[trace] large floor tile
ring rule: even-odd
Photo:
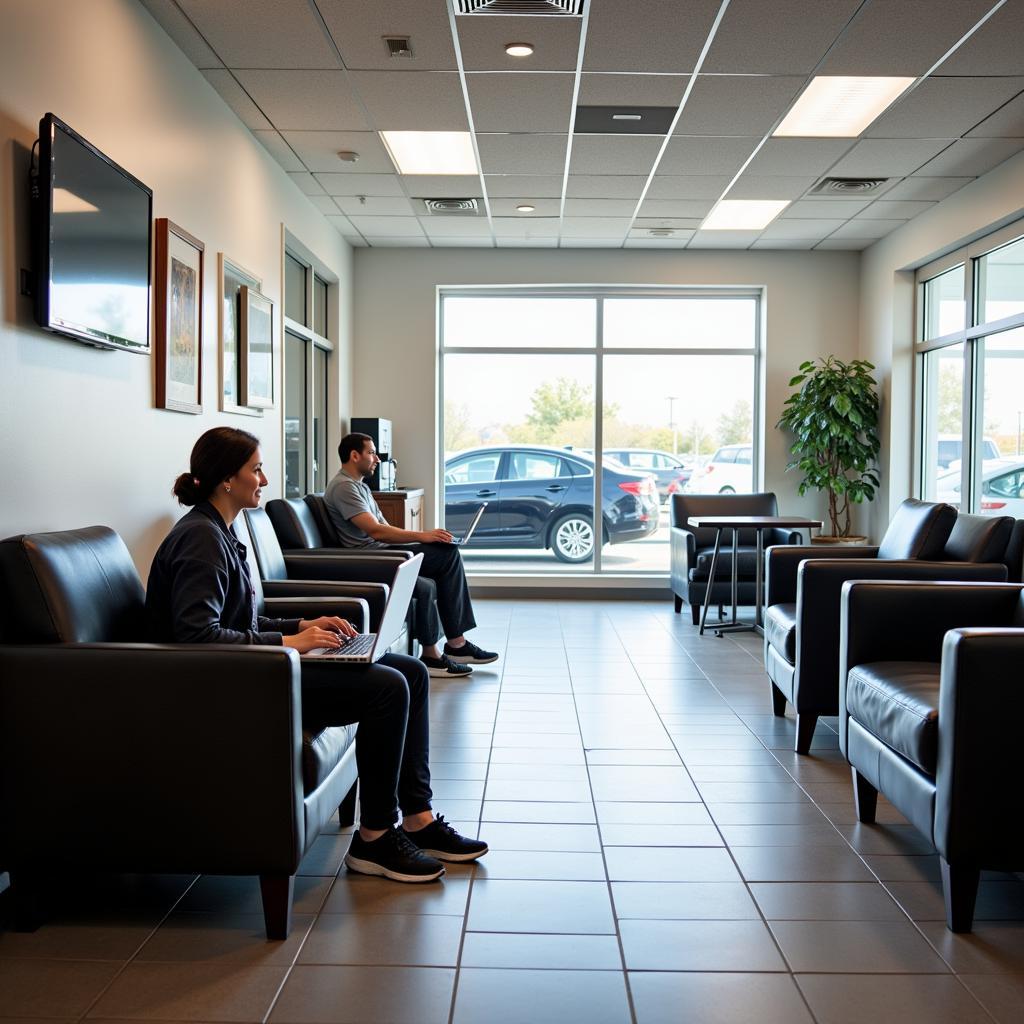
[[[641,766],[591,766],[589,771],[594,800],[600,801],[621,801],[625,800],[648,802],[671,801],[695,801],[699,798],[688,773],[681,767]]]
[[[544,851],[504,851],[492,850],[483,861],[478,862],[477,876],[498,879],[538,879],[604,881],[606,877],[603,858],[600,853]]]
[[[723,840],[719,831],[712,825],[630,824],[609,824],[601,822],[601,838],[605,846],[723,846]]]
[[[760,914],[745,885],[740,882],[613,882],[611,886],[616,916],[620,921],[628,919],[731,920],[758,919]]]
[[[467,922],[468,929],[474,931],[607,934],[615,931],[607,883],[601,882],[575,881],[538,881],[481,879],[473,885]]]
[[[77,1017],[85,1012],[121,969],[118,962],[98,961],[0,959],[0,989],[4,1016],[47,1017]]]
[[[750,884],[750,890],[766,919],[846,921],[863,920],[906,920],[906,914],[881,885],[875,882],[755,882]]]
[[[1019,1024],[1021,1017],[1021,1009],[1024,1004],[1024,976],[980,974],[962,974],[960,979],[988,1011],[999,1024]]]
[[[1011,881],[982,880],[979,884],[974,917],[975,921],[1013,921],[1024,922],[1024,883],[1015,880]],[[894,897],[913,919],[945,921],[945,904],[941,881],[936,880],[929,882],[888,882],[887,887]]]
[[[485,822],[481,834],[487,841],[491,851],[519,850],[532,851],[555,851],[601,853],[601,842],[597,826],[592,824],[568,824]]]
[[[625,801],[611,802],[598,801],[595,805],[598,819],[602,827],[607,824],[623,825],[634,824],[653,824],[692,825],[711,824],[712,820],[705,806],[700,802],[660,803],[636,802]]]
[[[589,802],[521,801],[486,800],[483,805],[482,822],[505,822],[579,824],[591,824],[596,821],[593,804]]]
[[[456,966],[464,921],[463,916],[378,914],[321,914],[303,946],[297,962],[307,964],[428,966],[435,967]]]
[[[771,928],[794,972],[859,973],[946,973],[949,969],[912,924],[902,921],[776,921],[771,921]]]
[[[947,963],[959,974],[1024,974],[1024,922],[976,922],[971,933],[955,934],[946,929],[944,921],[921,921],[918,925],[929,941]]]
[[[465,937],[461,960],[461,967],[498,968],[530,968],[552,970],[622,970],[622,961],[617,937],[613,935],[569,935],[468,932]]]
[[[626,920],[619,925],[627,969],[663,971],[786,971],[786,966],[767,928],[761,921],[747,920],[724,921],[716,920]]]
[[[614,881],[642,881],[663,882],[667,881],[696,882],[739,881],[739,874],[727,851],[719,848],[645,847],[605,847],[605,855],[609,878]]]
[[[874,882],[874,877],[860,858],[847,848],[828,846],[775,846],[757,847],[735,846],[732,851],[743,877],[749,882],[762,881],[791,882]]]
[[[188,962],[203,961],[252,965],[291,965],[313,924],[314,916],[307,914],[293,914],[292,931],[287,940],[268,942],[263,915],[202,912],[177,912],[168,917],[137,954],[136,962]]]
[[[404,885],[383,878],[343,873],[334,884],[323,908],[326,913],[438,914],[443,915],[464,915],[468,903],[469,883],[468,878],[458,878],[447,875],[439,881],[426,884]]]

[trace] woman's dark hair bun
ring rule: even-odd
[[[183,473],[175,480],[172,490],[173,496],[177,498],[181,505],[192,506],[198,503],[201,499],[199,485],[191,473]]]
[[[190,456],[190,472],[181,474],[175,481],[172,492],[181,505],[192,506],[210,498],[219,484],[235,475],[243,468],[259,447],[259,439],[250,433],[236,428],[222,427],[209,428],[197,441]]]

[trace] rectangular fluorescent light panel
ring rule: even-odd
[[[857,137],[916,80],[911,77],[870,77],[818,76],[813,79],[773,135],[778,136],[823,137]]]
[[[382,131],[380,135],[396,168],[402,175],[475,175],[479,173],[470,134],[466,132],[416,131]]]
[[[786,200],[726,200],[719,201],[701,225],[701,230],[758,230],[764,228],[780,214],[790,202]]]

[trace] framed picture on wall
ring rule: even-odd
[[[196,415],[202,412],[203,279],[205,246],[202,242],[167,218],[160,218],[156,220],[155,327],[155,395],[157,407]]]
[[[240,290],[240,318],[239,347],[241,354],[242,405],[250,408],[265,409],[274,407],[274,303],[256,289],[243,285]]]
[[[241,328],[241,292],[244,287],[259,293],[262,284],[262,280],[223,253],[218,253],[218,313],[220,392],[219,406],[222,411],[242,415],[257,416],[262,414],[261,409],[246,407],[243,395]]]

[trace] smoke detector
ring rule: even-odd
[[[481,212],[478,200],[474,198],[423,198],[422,201],[428,213],[435,216],[477,216]]]
[[[875,194],[889,180],[885,178],[851,178],[827,177],[811,190],[811,194],[839,196],[861,196]]]
[[[647,234],[651,237],[658,238],[667,238],[675,236],[675,230],[671,228],[652,228],[647,230]]]

